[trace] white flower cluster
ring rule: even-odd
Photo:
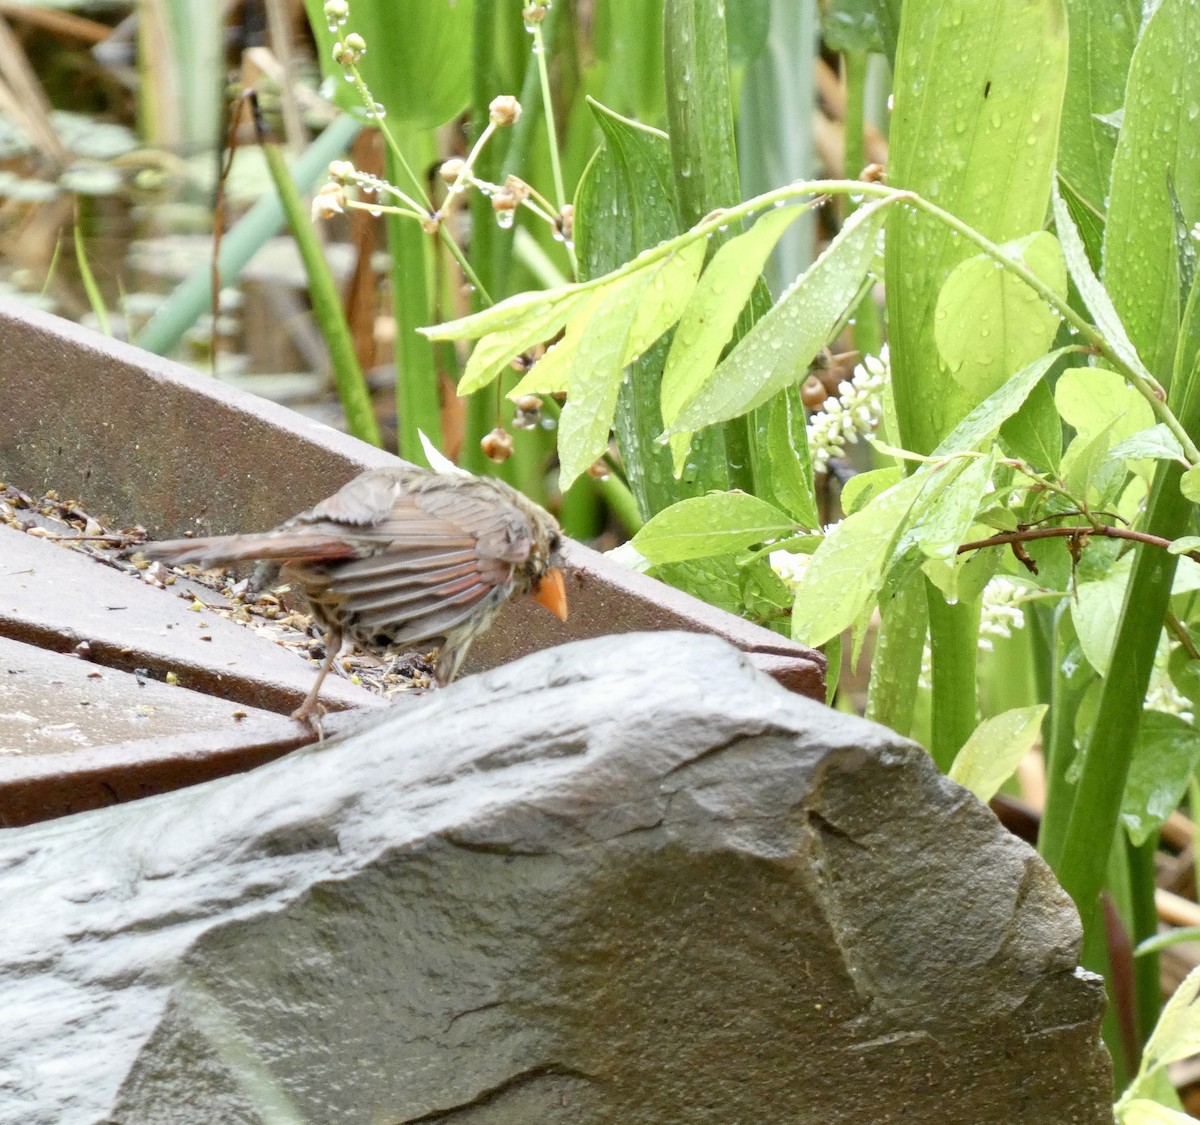
[[[981,651],[993,651],[993,638],[1011,639],[1013,629],[1024,628],[1024,614],[1019,602],[1023,590],[1003,576],[996,576],[989,581],[983,592],[978,645]]]
[[[803,581],[812,556],[808,554],[794,553],[784,549],[772,551],[768,558],[769,564],[774,573],[794,592],[798,591]]]
[[[878,357],[867,356],[855,368],[852,379],[839,382],[837,396],[827,398],[819,411],[810,418],[807,428],[807,435],[814,471],[824,471],[831,457],[845,456],[846,445],[856,443],[860,435],[872,434],[877,428],[883,413],[883,390],[890,378],[890,359],[886,343]]]

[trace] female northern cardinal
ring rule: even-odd
[[[177,564],[221,565],[260,559],[281,564],[280,577],[300,591],[326,634],[326,656],[314,685],[292,718],[307,719],[316,711],[320,688],[345,637],[366,650],[379,651],[442,639],[434,673],[439,686],[452,681],[472,641],[487,629],[506,600],[526,593],[565,620],[568,612],[559,550],[563,541],[558,523],[548,512],[501,481],[463,473],[447,474],[408,466],[367,471],[319,504],[268,532],[146,543],[141,549],[146,556]]]

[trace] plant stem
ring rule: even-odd
[[[927,590],[932,666],[932,741],[930,751],[941,772],[948,772],[957,754],[977,724],[977,687],[976,672],[981,598],[950,605],[933,583],[927,583]]]
[[[260,137],[260,146],[305,268],[313,311],[329,352],[332,373],[350,434],[373,445],[382,446],[382,440],[370,399],[370,393],[357,356],[337,289],[300,194],[290,174],[280,147]]]

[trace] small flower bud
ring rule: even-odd
[[[549,8],[548,4],[534,2],[525,6],[522,11],[522,18],[525,25],[528,30],[532,30],[532,26],[543,21],[548,12]]]
[[[829,395],[824,383],[815,375],[809,375],[802,386],[800,394],[804,406],[811,410],[819,409]]]
[[[455,157],[448,159],[442,163],[439,169],[439,173],[443,181],[448,184],[452,184],[458,179],[466,165],[463,159]]]
[[[506,177],[503,189],[513,197],[518,205],[530,196],[532,190],[526,182],[514,175],[510,175]]]
[[[349,5],[347,0],[326,0],[323,11],[328,25],[332,30],[344,24],[349,16]]]
[[[356,170],[352,162],[345,160],[337,160],[330,162],[328,168],[329,179],[339,184],[344,184],[355,176]]]
[[[532,430],[537,428],[541,417],[542,399],[535,395],[525,395],[516,400],[513,426],[518,429],[525,430]]]
[[[346,67],[357,64],[366,53],[366,42],[359,33],[351,33],[342,40],[334,43],[332,54],[335,62],[342,66]]]
[[[521,107],[519,102],[513,95],[500,95],[493,99],[489,105],[489,120],[498,127],[504,127],[513,125],[521,115]]]
[[[594,479],[599,480],[606,480],[611,476],[612,470],[608,463],[602,457],[593,463],[587,470],[587,474]]]
[[[499,214],[507,213],[511,218],[511,213],[515,211],[519,202],[515,195],[505,187],[495,192],[491,198],[493,210]]]
[[[505,461],[513,454],[513,440],[511,435],[501,427],[497,427],[481,440],[481,450],[492,462],[501,463]]]
[[[567,243],[573,242],[575,209],[573,204],[565,204],[555,220],[555,236]]]
[[[344,190],[340,184],[330,181],[323,185],[315,195],[312,203],[311,214],[313,220],[328,219],[345,211],[346,198]]]

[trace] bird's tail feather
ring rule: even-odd
[[[180,539],[145,543],[139,549],[145,556],[175,565],[197,564],[205,566],[216,566],[255,560],[282,562],[314,562],[333,561],[355,557],[354,548],[341,537],[289,529],[287,532],[222,536],[194,539]]]

